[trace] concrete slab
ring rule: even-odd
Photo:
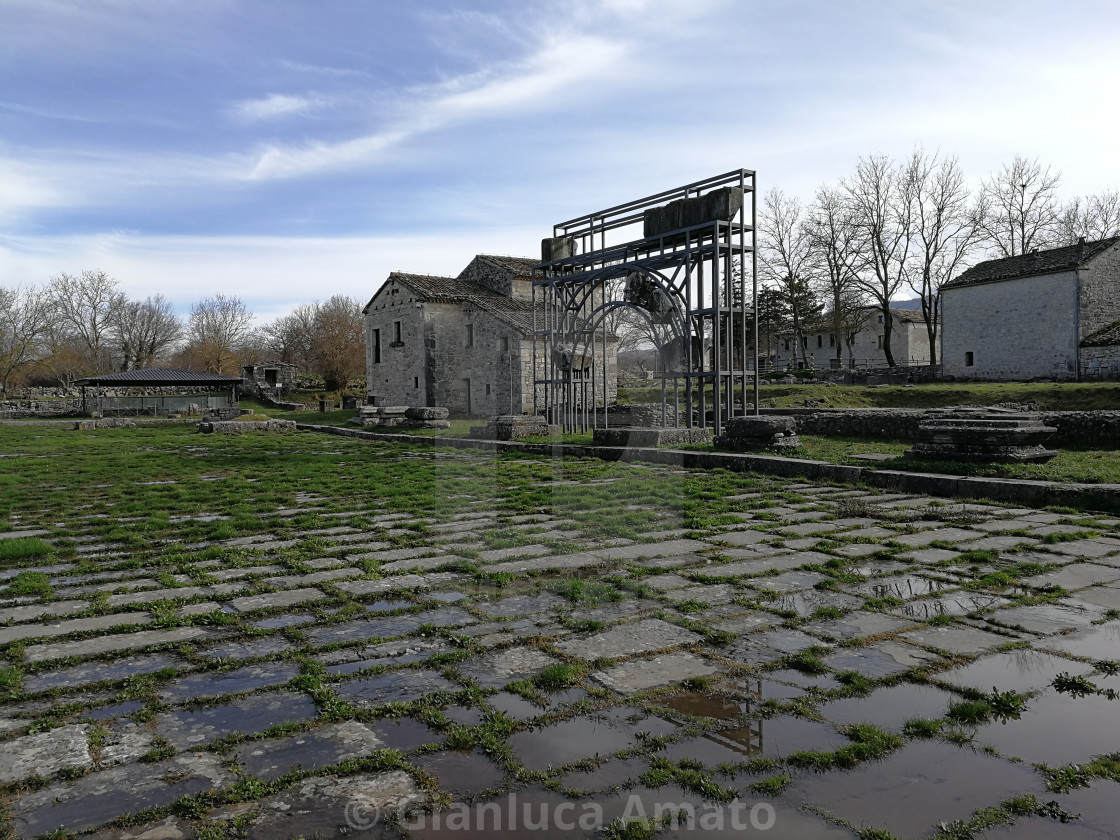
[[[114,634],[76,641],[34,645],[28,646],[24,651],[24,659],[29,662],[37,662],[60,658],[89,656],[118,651],[132,650],[151,646],[200,640],[216,636],[214,631],[198,627],[188,626],[163,630],[153,630]]]

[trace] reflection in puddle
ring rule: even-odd
[[[1058,673],[1065,672],[1075,676],[1090,673],[1092,666],[1031,649],[1021,648],[980,658],[966,666],[957,668],[935,675],[936,680],[951,685],[978,689],[987,693],[994,687],[1001,691],[1029,692],[1046,688]]]
[[[952,587],[956,585],[912,574],[878,579],[855,587],[857,591],[874,598],[894,597],[904,600],[908,600]]]
[[[1120,747],[1117,723],[1120,719],[1120,702],[1097,696],[1074,697],[1048,690],[1027,702],[1026,710],[1016,719],[989,724],[979,729],[975,735],[975,743],[994,746],[1004,755],[1020,757],[1031,763],[1044,762],[1052,766],[1087,762],[1092,756],[1116,752]]]
[[[906,721],[912,718],[934,719],[943,717],[949,706],[958,699],[948,692],[930,686],[909,684],[901,684],[874,691],[866,697],[845,698],[820,705],[818,710],[825,718],[839,724],[872,723],[890,730],[901,730]]]

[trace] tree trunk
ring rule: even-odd
[[[891,346],[892,328],[892,320],[889,305],[882,308],[883,314],[883,349],[887,364],[889,368],[894,368],[896,365]]]

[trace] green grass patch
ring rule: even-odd
[[[32,558],[39,558],[49,556],[53,551],[53,547],[45,541],[36,537],[19,537],[0,540],[0,565]]]
[[[48,576],[44,573],[32,572],[21,572],[10,580],[7,588],[4,592],[5,596],[48,597],[52,591]]]

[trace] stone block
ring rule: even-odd
[[[136,421],[126,418],[100,418],[96,419],[89,419],[77,421],[74,426],[74,430],[89,430],[103,428],[136,428]]]
[[[447,420],[450,411],[445,407],[429,406],[423,407],[411,407],[406,410],[405,415],[407,419],[414,420],[430,421],[435,420]]]
[[[230,433],[295,430],[297,424],[292,420],[272,419],[265,421],[223,421],[203,422],[199,424],[199,431],[203,433]]]
[[[534,415],[500,415],[491,418],[486,426],[471,426],[471,437],[483,439],[508,441],[523,439],[530,436],[545,436],[558,434],[558,428],[547,423],[544,418]]]
[[[729,449],[739,451],[767,448],[791,448],[800,446],[794,419],[787,416],[771,415],[769,416],[753,416],[732,418],[726,423],[722,434],[714,439],[714,443],[717,448]]]
[[[711,430],[698,428],[658,428],[613,427],[594,429],[593,440],[596,445],[630,447],[650,447],[699,443],[704,444],[711,442]]]
[[[1028,413],[998,413],[985,409],[955,409],[950,411],[932,413],[919,424],[918,433],[919,441],[905,454],[916,457],[1007,463],[1044,462],[1053,458],[1057,453],[1042,446],[1058,429],[1043,424],[1040,415]]]
[[[545,238],[541,240],[541,262],[551,262],[571,258],[577,254],[578,248],[574,237],[566,236]]]

